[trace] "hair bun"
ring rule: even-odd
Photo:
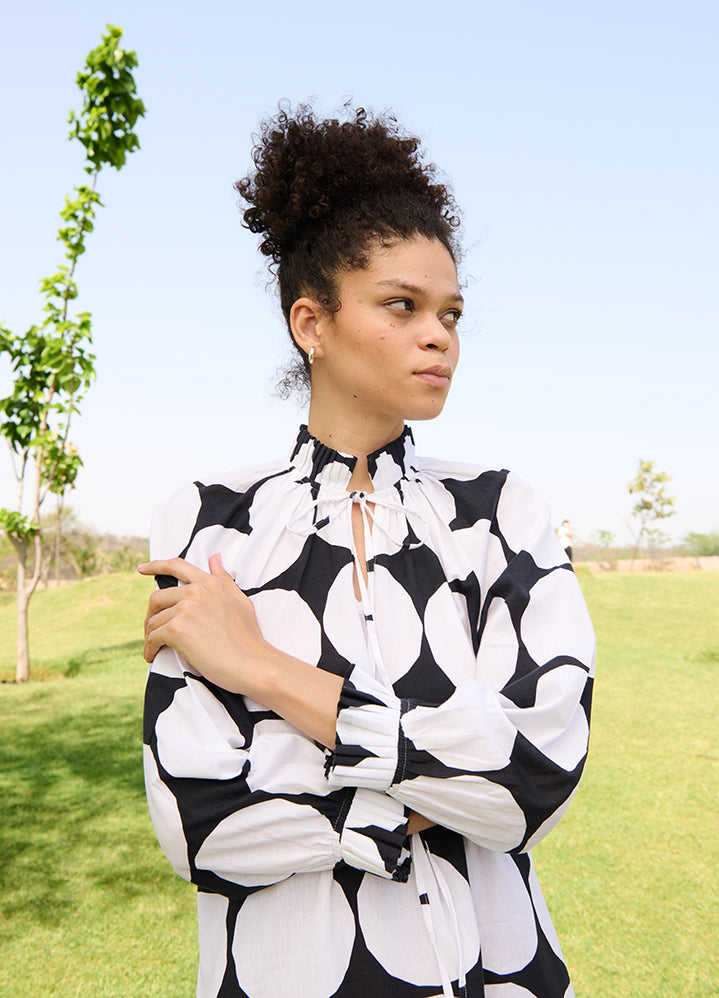
[[[398,187],[427,203],[427,207],[441,210],[449,207],[446,187],[428,182],[434,179],[434,166],[422,164],[418,153],[419,139],[405,135],[393,115],[372,116],[364,108],[345,105],[349,120],[327,119],[318,121],[310,104],[300,104],[293,114],[290,102],[282,102],[276,116],[264,122],[253,149],[254,172],[236,183],[235,187],[249,206],[243,213],[244,224],[253,232],[264,235],[259,249],[276,263],[318,222],[326,221],[340,209],[348,209],[375,194],[385,197]]]

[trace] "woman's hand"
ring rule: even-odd
[[[153,561],[137,567],[141,575],[171,575],[186,584],[155,591],[150,597],[145,624],[144,658],[151,663],[162,646],[170,646],[208,680],[229,691],[246,695],[278,714],[310,737],[331,749],[334,745],[338,702],[343,683],[342,678],[286,654],[271,645],[262,635],[251,600],[242,592],[222,566],[220,554],[210,557],[209,574],[180,558]]]
[[[252,602],[238,587],[223,567],[219,553],[210,558],[208,573],[180,558],[153,561],[139,566],[138,571],[144,575],[170,575],[186,585],[156,590],[150,597],[145,624],[144,658],[151,663],[162,646],[167,645],[183,656],[195,669],[212,682],[228,690],[253,696],[256,689],[261,662],[274,650],[262,636]]]

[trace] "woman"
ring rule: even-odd
[[[594,640],[583,599],[539,498],[507,471],[417,458],[407,421],[434,418],[443,407],[458,360],[457,326],[462,308],[457,272],[453,198],[391,119],[370,119],[359,109],[348,122],[319,121],[303,107],[294,117],[283,111],[265,126],[254,153],[255,172],[236,186],[250,206],[243,217],[275,264],[284,316],[311,388],[308,424],[301,428],[289,459],[190,485],[158,510],[152,527],[152,561],[140,570],[159,579],[147,615],[145,656],[152,664],[146,693],[145,756],[149,805],[159,841],[177,871],[198,886],[200,957],[198,996],[221,998],[429,998],[436,995],[557,997],[573,994],[557,941],[534,874],[529,849],[556,824],[577,786],[587,747]]]

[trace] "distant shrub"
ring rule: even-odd
[[[134,544],[126,543],[118,549],[105,552],[105,559],[106,569],[111,572],[118,571],[130,571],[136,568],[139,562],[148,559],[149,555],[143,542],[141,540],[139,549],[136,540]]]
[[[703,557],[719,555],[719,531],[714,531],[707,533],[688,533],[683,539],[689,554],[693,556]]]

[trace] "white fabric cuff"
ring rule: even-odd
[[[336,788],[353,786],[383,792],[393,784],[397,768],[401,700],[362,670],[354,668],[344,684],[338,706],[335,750],[327,757],[326,772],[330,786]]]
[[[383,878],[406,882],[410,866],[410,854],[407,846],[408,810],[399,802],[383,794],[359,788],[354,794],[340,834],[341,857],[347,864]]]

